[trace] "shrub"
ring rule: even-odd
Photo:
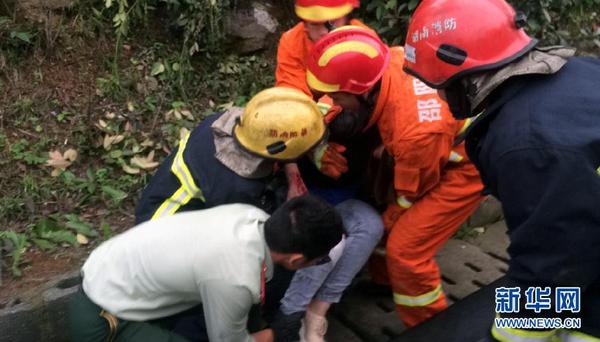
[[[600,0],[511,0],[510,2],[518,9],[526,13],[528,17],[528,33],[540,39],[542,45],[574,45],[586,51],[600,50]],[[359,14],[369,25],[377,30],[385,41],[393,45],[403,44],[410,16],[418,4],[419,0],[363,0]]]

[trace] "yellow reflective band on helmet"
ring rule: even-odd
[[[314,89],[315,90],[328,93],[332,92],[336,92],[340,90],[340,85],[331,84],[325,83],[316,78],[316,76],[309,71],[311,70],[307,70],[307,82],[310,88]]]
[[[556,341],[556,330],[542,331],[536,331],[519,329],[511,328],[497,328],[495,324],[494,324],[491,331],[492,336],[497,340],[501,342],[552,342]]]
[[[339,55],[349,52],[353,52],[360,53],[369,57],[370,58],[376,58],[379,54],[378,50],[371,45],[360,41],[348,41],[334,45],[325,51],[321,56],[318,61],[318,65],[322,67],[326,66],[333,58]]]
[[[195,197],[205,201],[205,199],[201,191],[194,181],[188,168],[183,159],[183,153],[185,149],[189,135],[188,133],[180,142],[177,153],[171,166],[171,171],[178,179],[181,185],[181,186],[172,196],[165,200],[153,215],[151,219],[155,219],[160,217],[172,215],[182,206],[188,203],[191,199]]]
[[[343,5],[334,7],[320,6],[295,6],[295,11],[298,17],[304,20],[315,22],[322,22],[341,18],[353,11],[353,6],[350,4],[345,4]]]
[[[563,330],[559,335],[562,339],[559,341],[566,342],[600,342],[600,338],[595,337],[581,332],[579,331]]]
[[[399,196],[396,201],[398,205],[402,207],[403,208],[407,209],[413,206],[413,202],[409,201],[405,196]]]
[[[347,30],[352,30],[356,29],[363,30],[368,30],[363,27],[356,25],[346,25],[337,28],[331,31],[331,32],[335,32]]]
[[[461,162],[464,158],[463,156],[458,153],[454,151],[451,151],[449,158],[449,161],[452,162]]]
[[[418,296],[414,296],[402,295],[394,292],[393,296],[394,302],[398,305],[414,307],[421,306],[426,306],[434,302],[439,299],[442,293],[442,288],[439,284],[434,290],[424,294]]]

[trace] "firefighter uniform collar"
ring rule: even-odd
[[[241,149],[236,143],[232,133],[236,120],[243,112],[243,108],[237,107],[232,107],[221,115],[211,126],[213,131],[215,147],[215,156],[221,163],[241,177],[254,179],[267,177],[273,172],[273,161],[253,155]]]

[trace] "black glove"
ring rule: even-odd
[[[300,340],[299,332],[301,327],[301,320],[304,316],[305,312],[301,311],[287,315],[283,314],[280,310],[278,310],[272,322],[270,327],[272,328],[274,335],[274,342],[291,342]]]

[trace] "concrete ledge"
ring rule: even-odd
[[[0,331],[2,332],[0,335],[0,342],[40,341],[42,334],[39,324],[41,314],[33,305],[22,303],[0,310]]]
[[[0,342],[15,342],[50,341],[57,342],[68,341],[66,325],[67,321],[67,304],[74,294],[78,291],[80,282],[79,271],[74,271],[56,278],[49,282],[44,286],[37,289],[31,294],[27,294],[27,300],[22,303],[18,300],[4,308],[0,312]]]

